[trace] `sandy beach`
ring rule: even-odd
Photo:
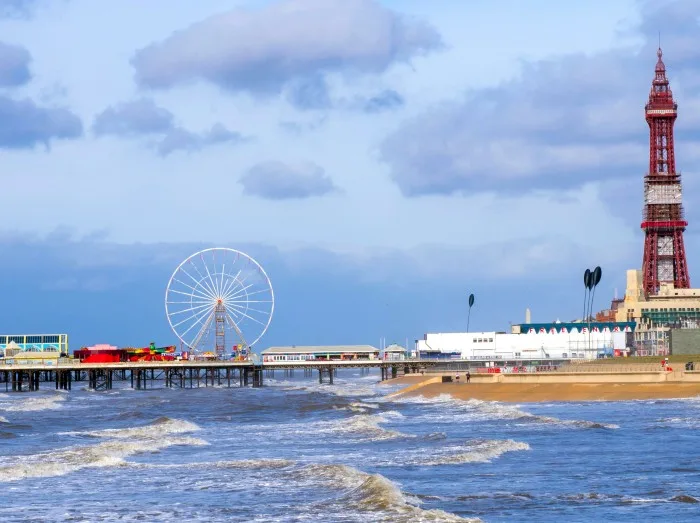
[[[700,396],[700,382],[627,383],[463,383],[439,383],[434,376],[407,376],[385,382],[389,384],[401,383],[407,386],[396,395],[434,397],[444,394],[448,394],[455,398],[464,400],[473,399],[508,402],[591,401],[600,400],[609,401],[684,398]]]

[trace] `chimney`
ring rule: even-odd
[[[525,315],[525,322],[526,324],[530,324],[531,322],[531,312],[529,308],[526,308]]]

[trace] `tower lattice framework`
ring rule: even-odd
[[[684,215],[682,199],[681,176],[676,171],[674,144],[674,124],[677,117],[677,105],[673,98],[662,57],[662,51],[659,47],[657,54],[658,59],[655,69],[655,74],[648,102],[645,107],[646,120],[650,129],[650,146],[649,169],[644,183],[645,202],[641,227],[645,232],[645,239],[642,270],[643,274],[643,290],[646,296],[657,294],[662,283],[671,283],[676,289],[691,288],[686,258],[683,233],[687,225]]]

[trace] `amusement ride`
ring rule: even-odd
[[[227,359],[227,341],[235,340],[232,350],[233,356],[240,359],[248,358],[252,347],[260,340],[269,327],[274,309],[274,293],[269,277],[258,262],[243,252],[228,248],[210,248],[192,254],[176,268],[167,285],[165,296],[165,309],[170,326],[187,350],[197,354],[213,356],[219,359]]]

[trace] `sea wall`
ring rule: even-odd
[[[471,374],[471,381],[475,383],[499,383],[530,384],[553,383],[652,383],[675,382],[700,382],[700,371],[693,371],[675,370],[673,371],[662,371],[652,372],[648,371],[614,372],[585,372],[581,373],[567,372],[535,373],[521,373]],[[452,376],[453,381],[466,382],[465,373],[446,373],[439,373],[445,376]],[[459,374],[459,380],[454,379]],[[417,384],[415,389],[423,384]]]

